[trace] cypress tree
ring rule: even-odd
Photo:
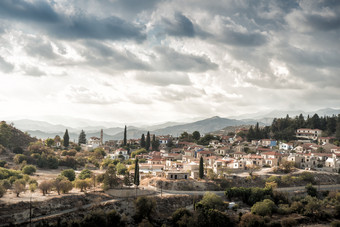
[[[135,163],[135,170],[134,179],[134,183],[137,187],[139,184],[139,169],[138,158],[136,158]]]
[[[160,141],[156,140],[155,134],[153,135],[152,148],[155,152],[156,151],[159,149],[159,142]]]
[[[82,129],[78,139],[78,145],[82,144],[86,144],[86,135],[84,131]]]
[[[63,139],[64,139],[63,143],[64,147],[68,147],[69,145],[69,137],[68,130],[66,129]]]
[[[203,158],[201,155],[199,166],[199,178],[202,179],[203,179],[204,175],[204,169],[203,162]]]
[[[125,124],[124,133],[124,140],[123,141],[125,147],[127,144],[127,128]]]
[[[150,134],[148,130],[147,134],[146,143],[146,150],[149,150],[150,148],[151,139],[150,138]]]
[[[146,147],[145,136],[146,135],[142,134],[140,146],[143,148],[145,148]]]

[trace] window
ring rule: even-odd
[[[184,178],[187,179],[187,175],[185,175]]]
[[[173,176],[172,173],[170,177],[172,180]]]

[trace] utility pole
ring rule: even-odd
[[[162,182],[161,184],[161,198],[162,196]]]

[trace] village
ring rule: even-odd
[[[142,161],[139,165],[140,173],[150,176],[164,177],[171,180],[182,179],[199,179],[199,161],[202,156],[204,163],[205,173],[213,173],[217,176],[224,177],[241,173],[257,170],[261,168],[276,168],[285,163],[290,163],[292,167],[304,170],[311,170],[335,173],[339,172],[340,168],[340,147],[333,144],[335,137],[322,137],[322,130],[316,129],[301,128],[296,130],[296,140],[285,142],[269,139],[252,140],[248,142],[239,135],[247,133],[249,129],[243,127],[235,129],[235,133],[230,133],[230,136],[220,135],[215,135],[219,140],[215,139],[211,139],[208,145],[200,145],[194,142],[187,142],[185,138],[173,137],[169,135],[163,136],[150,135],[158,141],[159,146],[154,150],[151,146],[148,152],[143,152],[134,156]],[[106,158],[124,160],[130,159],[130,155],[135,150],[122,148],[123,140],[115,141],[112,140],[103,142],[102,137],[91,137],[86,145],[82,144],[82,149],[87,150],[102,147],[107,154]],[[126,143],[132,147],[140,148],[141,139],[129,139]]]

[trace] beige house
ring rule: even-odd
[[[169,172],[165,172],[166,179],[173,180],[188,179],[190,175],[188,172],[172,171],[167,171]]]
[[[321,137],[322,131],[323,130],[317,129],[301,128],[299,129],[297,129],[296,136],[297,138],[306,139],[317,140],[319,136],[320,137]]]

